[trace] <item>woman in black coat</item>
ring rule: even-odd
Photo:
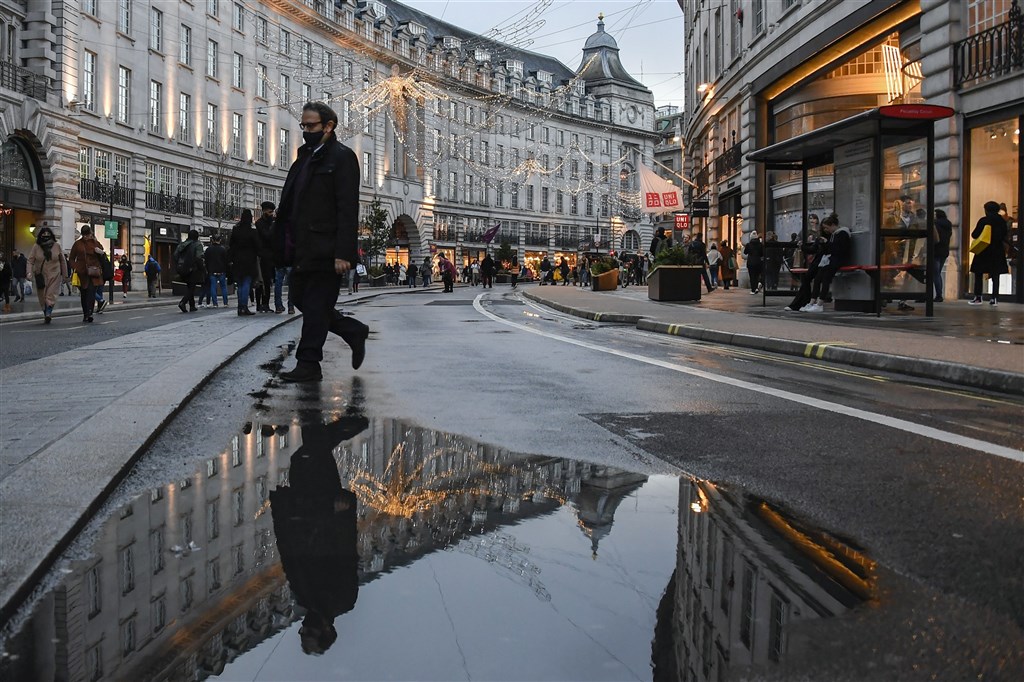
[[[997,306],[998,276],[1009,271],[1006,259],[1006,246],[1008,230],[1007,224],[999,213],[999,203],[992,201],[984,203],[985,215],[977,223],[971,234],[972,239],[978,238],[984,230],[985,224],[990,226],[990,241],[983,250],[975,254],[970,267],[970,272],[974,273],[974,297],[968,304],[979,306],[982,302],[982,291],[983,275],[987,273],[992,280],[992,292],[989,303]]]
[[[229,244],[229,254],[232,270],[238,289],[238,316],[255,315],[248,307],[250,292],[254,279],[258,276],[258,258],[260,243],[257,233],[253,225],[253,218],[251,210],[245,209],[242,213],[241,219],[232,229]]]

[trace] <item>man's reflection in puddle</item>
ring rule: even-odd
[[[348,408],[342,416],[325,415],[318,410],[300,410],[301,445],[291,456],[289,483],[270,492],[271,513],[281,562],[296,603],[305,609],[306,613],[299,631],[302,649],[306,654],[317,655],[324,653],[338,637],[333,620],[354,608],[358,593],[358,562],[356,512],[356,494],[342,487],[337,465],[332,452],[340,443],[353,437],[367,428],[368,422],[361,409],[361,388],[354,379]]]

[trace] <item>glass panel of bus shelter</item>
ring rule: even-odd
[[[798,244],[816,239],[820,233],[820,221],[834,210],[833,164],[826,164],[808,170],[808,191],[805,203],[802,193],[802,175],[801,171],[781,170],[769,171],[768,178],[772,215],[771,223],[766,226],[766,286],[768,290],[789,290],[799,286],[799,275],[794,276],[789,272],[789,268],[805,268],[809,265],[808,258],[794,242]],[[803,228],[806,212],[806,234]],[[773,248],[773,237],[777,246]]]
[[[901,294],[923,296],[925,292],[926,254],[928,229],[927,198],[928,169],[927,164],[927,138],[913,138],[886,136],[883,140],[881,233],[882,239],[880,259],[881,273],[880,281],[882,294],[894,298]]]

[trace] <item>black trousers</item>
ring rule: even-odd
[[[748,273],[750,280],[750,287],[751,291],[756,291],[761,281],[763,270],[763,266],[759,265],[755,266],[748,266]]]
[[[263,286],[258,292],[257,306],[264,309],[269,308],[269,304],[275,281],[275,267],[270,259],[260,259],[260,264]]]
[[[92,317],[94,310],[96,301],[95,297],[96,291],[96,287],[91,277],[85,276],[82,280],[82,284],[79,285],[82,311],[84,317]]]
[[[323,348],[329,332],[339,336],[346,341],[362,332],[364,325],[353,317],[343,315],[335,309],[343,278],[332,271],[302,272],[293,269],[290,279],[290,298],[292,305],[303,313],[301,336],[295,355],[296,359],[301,362],[321,362],[323,358]]]
[[[190,310],[195,310],[196,308],[195,293],[197,284],[191,281],[186,283],[186,293],[179,302],[179,306],[182,305],[187,304]]]

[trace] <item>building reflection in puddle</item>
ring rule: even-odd
[[[431,552],[446,550],[478,558],[543,601],[551,600],[528,546],[502,528],[550,514],[564,506],[571,509],[595,556],[621,501],[648,478],[601,465],[544,457],[530,457],[392,419],[366,419],[356,402],[330,415],[311,410],[288,424],[250,424],[218,455],[208,458],[192,477],[153,489],[125,506],[102,526],[91,558],[70,563],[61,585],[43,598],[29,624],[6,644],[5,679],[200,679],[221,673],[230,661],[301,619],[300,644],[307,653],[321,653],[334,643],[333,619],[355,606],[360,587]]]
[[[822,532],[804,527],[770,505],[739,490],[716,486],[709,481],[680,480],[677,566],[659,607],[654,646],[655,680],[723,680],[732,677],[745,678],[751,668],[782,663],[803,653],[801,644],[809,638],[790,638],[795,627],[806,633],[810,621],[838,616],[873,598],[876,564],[857,550]]]

